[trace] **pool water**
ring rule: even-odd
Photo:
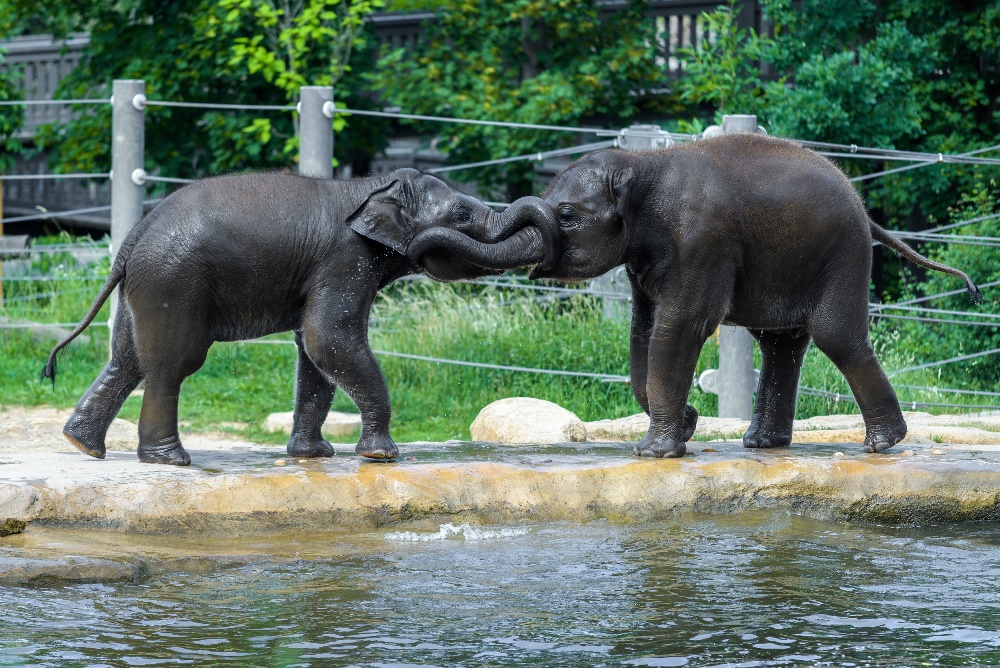
[[[651,525],[549,523],[511,527],[442,527],[423,530],[386,529],[351,535],[294,536],[238,541],[241,550],[260,554],[248,564],[204,572],[155,574],[135,582],[47,583],[0,588],[0,666],[232,665],[237,666],[957,666],[1000,664],[1000,533],[995,525],[911,528],[888,528],[821,521],[779,512],[748,512],[733,516],[689,515]]]

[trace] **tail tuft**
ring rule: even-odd
[[[969,286],[968,291],[974,303],[981,304],[985,301],[983,296],[979,288],[975,284],[970,282]]]
[[[56,366],[55,353],[53,353],[48,360],[44,368],[40,378],[40,382],[44,382],[46,379],[50,379],[54,390],[55,385],[56,375]]]

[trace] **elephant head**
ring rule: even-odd
[[[554,256],[556,229],[547,209],[538,200],[533,208],[527,201],[500,214],[475,198],[457,191],[440,179],[413,169],[401,169],[392,173],[389,181],[372,192],[347,221],[354,231],[409,257],[414,264],[433,278],[444,281],[458,280],[496,273],[506,269],[534,264]]]
[[[555,177],[542,195],[543,205],[549,209],[560,232],[559,239],[560,252],[550,267],[536,267],[530,278],[550,278],[564,280],[582,280],[596,277],[623,263],[628,243],[627,206],[629,189],[634,185],[633,155],[621,151],[611,150],[596,153],[578,160]]]

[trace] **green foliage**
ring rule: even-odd
[[[384,101],[413,113],[447,115],[463,118],[575,126],[588,117],[599,115],[618,125],[635,114],[641,99],[636,94],[662,83],[662,75],[654,64],[654,24],[643,16],[642,2],[631,2],[607,21],[599,21],[596,0],[510,0],[502,2],[468,0],[455,3],[427,24],[415,54],[397,50],[384,53],[369,79]],[[438,134],[435,145],[449,154],[449,163],[456,164],[532,153],[570,144],[574,137],[557,133],[457,125],[420,128]],[[531,163],[522,162],[478,171],[474,175],[482,184],[508,186],[510,197],[530,192]]]
[[[742,28],[736,23],[742,8],[733,0],[729,0],[728,4],[701,16],[703,30],[715,38],[678,50],[678,57],[684,61],[684,75],[676,82],[682,100],[710,105],[722,113],[748,114],[758,112],[761,95],[759,62],[764,52],[772,47],[772,41],[758,35],[751,29]]]
[[[268,81],[261,70],[251,73],[246,60],[234,62],[231,50],[238,40],[251,40],[260,30],[252,16],[240,11],[234,20],[226,21],[228,12],[220,8],[218,0],[130,0],[126,2],[70,0],[0,0],[38,29],[50,31],[59,37],[73,31],[90,30],[91,41],[80,64],[62,81],[57,97],[109,97],[114,78],[138,78],[146,80],[148,98],[200,102],[288,105],[287,91]],[[189,177],[251,169],[287,168],[292,160],[285,150],[295,135],[294,114],[269,111],[264,125],[253,112],[213,111],[149,106],[146,111],[146,169],[168,176]],[[61,171],[107,171],[110,167],[110,107],[103,105],[83,105],[70,122],[44,129],[36,141],[52,151],[51,161]],[[340,160],[365,159],[385,142],[377,125],[354,120],[354,131],[338,138],[335,149]],[[296,72],[305,81],[331,80],[331,45],[324,41],[309,46],[308,54],[295,62]],[[358,93],[360,78],[344,72],[349,54],[341,52],[338,98],[362,109],[371,101]],[[371,53],[355,39],[350,46],[355,58],[371,57]],[[311,21],[332,22],[321,10]]]
[[[9,170],[13,164],[13,156],[21,151],[22,147],[16,134],[23,124],[24,116],[24,108],[19,106],[0,106],[0,173]],[[14,69],[5,68],[4,64],[6,51],[0,47],[0,101],[15,100],[24,98],[19,86],[20,72]],[[14,15],[0,11],[0,38],[10,37],[17,33],[21,27],[20,23],[15,19]]]
[[[902,326],[904,345],[913,351],[919,362],[932,361],[1000,347],[1000,330],[995,327],[969,326],[950,324],[931,325],[908,322]],[[938,245],[924,249],[932,259],[964,270],[979,284],[1000,280],[1000,248],[955,243]],[[934,369],[941,386],[995,390],[1000,383],[1000,355],[993,355]],[[967,220],[1000,212],[996,178],[986,179],[980,177],[969,192],[965,192],[950,212],[951,222]],[[984,290],[985,303],[975,305],[965,292],[923,304],[933,308],[988,314],[1000,314],[1000,292],[995,287]],[[932,295],[962,288],[964,284],[960,279],[940,272],[926,271],[924,280],[914,286],[919,294]],[[977,236],[1000,237],[1000,220],[995,218],[947,231],[962,236]],[[981,321],[989,318],[975,318]]]
[[[776,134],[806,139],[820,138],[824,141],[889,148],[907,139],[919,137],[922,132],[920,88],[924,79],[932,70],[935,54],[931,53],[928,39],[914,36],[901,21],[879,24],[875,38],[853,50],[841,50],[828,55],[814,53],[795,69],[795,86],[790,88],[779,82],[766,86],[765,119]]]
[[[216,34],[223,24],[232,25],[244,21],[255,25],[256,33],[251,36],[233,36],[229,66],[245,68],[250,75],[260,73],[266,81],[282,91],[289,102],[297,100],[300,87],[308,85],[335,86],[350,69],[349,63],[352,50],[365,44],[362,34],[365,18],[373,11],[385,6],[385,0],[304,0],[279,6],[272,0],[219,0],[218,7],[226,16],[208,15],[209,33]],[[265,144],[271,141],[272,127],[270,118],[256,118],[243,130]],[[292,153],[299,144],[296,136],[286,138],[284,153]],[[346,123],[339,114],[333,123],[336,131],[342,130]]]

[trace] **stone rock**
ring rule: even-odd
[[[693,440],[729,440],[741,441],[750,423],[749,421],[735,418],[722,418],[707,416],[699,416],[696,430]]]
[[[361,426],[361,416],[358,414],[330,411],[322,427],[322,434],[327,437],[337,437],[350,436],[358,432]],[[265,431],[291,433],[293,422],[293,411],[269,414],[262,425]]]
[[[537,399],[520,397],[498,400],[482,409],[470,427],[471,440],[504,443],[550,443],[581,442],[587,440],[587,431],[582,421],[573,413],[551,402]]]
[[[27,442],[60,449],[73,447],[62,434],[63,427],[72,412],[68,409],[58,411],[50,409],[39,417],[22,417],[14,416],[8,421],[4,421],[0,415],[0,450]],[[134,451],[138,443],[138,430],[136,425],[125,420],[116,418],[109,429],[105,440],[108,451]]]
[[[0,521],[0,537],[4,537],[21,533],[27,527],[26,522],[15,518],[8,518]]]
[[[40,580],[60,580],[72,582],[140,581],[146,574],[147,570],[142,562],[129,562],[73,556],[56,559],[41,559],[26,557],[14,557],[0,556],[0,584],[25,584]]]
[[[587,433],[587,441],[601,441],[614,442],[642,440],[651,424],[649,418],[644,412],[628,417],[610,420],[604,420],[584,423]],[[736,419],[699,416],[693,440],[740,440],[749,425],[748,421]]]
[[[634,415],[617,419],[609,419],[583,423],[586,430],[586,440],[596,442],[612,442],[637,441],[644,437],[650,425],[650,417],[644,413],[639,413]]]
[[[933,415],[923,412],[904,412],[909,431],[900,445],[937,443],[972,445],[1000,445],[1000,416],[985,415],[973,416],[951,415]],[[865,427],[861,414],[844,414],[840,415],[820,416],[794,421],[792,443],[864,443]],[[584,423],[588,441],[605,441],[609,442],[638,441],[644,436],[649,426],[649,416],[641,413],[629,417]],[[699,416],[698,425],[693,440],[741,440],[750,423],[744,420]]]

